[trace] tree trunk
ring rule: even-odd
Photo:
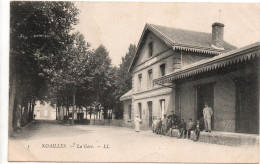
[[[35,119],[34,114],[35,101],[34,99],[32,102],[32,120],[34,120]]]
[[[63,121],[64,119],[64,114],[65,114],[64,110],[64,106],[62,106],[63,116]]]
[[[75,88],[73,88],[73,102],[72,115],[72,125],[74,125],[74,116],[75,102]]]
[[[29,100],[29,107],[28,118],[28,122],[31,122],[32,108],[32,100]]]
[[[65,115],[69,116],[69,99],[68,92],[66,92],[66,103],[67,109],[66,113],[68,113]]]
[[[60,105],[59,103],[58,109],[58,113],[57,120],[60,120],[61,116],[60,115]]]
[[[28,114],[28,103],[26,102],[24,107],[24,111],[22,115],[22,126],[25,126],[27,124]],[[19,104],[18,105],[19,107]]]
[[[9,137],[12,136],[14,130],[13,126],[14,127],[13,123],[15,119],[14,118],[14,113],[16,113],[15,108],[16,108],[15,105],[16,89],[16,73],[14,73],[14,76],[10,76],[13,78],[10,78],[12,82],[11,83],[10,91],[9,100],[9,109],[8,124],[8,133]]]
[[[14,129],[17,130],[15,129],[19,129],[21,128],[22,120],[22,113],[23,105],[22,107],[21,103],[22,105],[21,96],[20,94],[16,94],[15,102],[15,106],[14,110],[15,108],[14,112],[15,110],[14,116],[14,120],[13,125],[14,123]]]
[[[66,113],[67,116],[69,116],[69,108],[68,95],[67,95],[66,108],[67,108]]]
[[[56,105],[56,120],[58,120],[58,102]]]
[[[78,120],[77,114],[78,116],[78,110],[76,105],[75,109],[76,107],[76,120]]]

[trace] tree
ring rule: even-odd
[[[132,44],[130,44],[128,51],[124,57],[122,57],[122,61],[117,72],[114,84],[115,85],[114,92],[114,99],[115,103],[112,105],[116,106],[114,113],[115,113],[115,117],[118,118],[122,119],[123,117],[123,113],[122,104],[120,101],[120,97],[127,92],[132,89],[132,76],[130,72],[128,72],[128,70],[135,54],[136,52],[136,46]]]
[[[63,57],[59,64],[59,65],[62,64],[62,66],[58,68],[57,67],[46,69],[45,70],[48,74],[52,75],[50,79],[52,83],[52,88],[54,88],[53,93],[54,91],[57,95],[57,92],[64,90],[65,90],[72,93],[72,125],[74,125],[74,113],[76,106],[76,95],[77,89],[82,88],[83,84],[87,81],[91,80],[92,78],[86,73],[88,73],[89,65],[88,67],[89,50],[90,44],[87,44],[84,39],[84,36],[78,32],[76,32],[70,36],[71,41],[69,47],[66,52],[65,52]],[[69,107],[70,106],[68,102],[69,97],[67,97],[67,111]]]
[[[136,46],[130,43],[128,51],[125,56],[126,57],[122,57],[122,61],[119,67],[118,76],[118,84],[120,88],[118,90],[118,95],[121,96],[125,93],[129,91],[132,87],[132,76],[130,72],[128,72],[128,70],[135,54],[136,52]]]
[[[24,114],[26,119],[33,114],[34,103],[37,99],[41,99],[40,90],[48,85],[48,80],[51,75],[44,71],[44,69],[57,68],[61,66],[59,63],[63,57],[64,53],[67,49],[70,41],[68,37],[73,25],[75,25],[78,21],[77,17],[78,13],[78,10],[73,3],[67,2],[16,2],[14,1],[10,3],[10,16],[10,81],[9,114],[9,135],[11,135],[12,130],[16,130],[18,121],[23,113],[18,114],[24,108],[25,112],[30,111]]]
[[[92,89],[96,94],[96,101],[99,102],[100,96],[102,96],[107,87],[111,85],[108,79],[108,70],[110,69],[111,65],[111,59],[109,58],[109,54],[105,47],[102,45],[101,45],[90,55],[89,66],[89,67],[91,71],[91,76],[93,77],[91,85]]]

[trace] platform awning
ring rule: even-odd
[[[244,47],[224,53],[209,59],[202,60],[182,68],[179,70],[173,72],[162,77],[158,78],[152,81],[156,84],[161,85],[162,85],[166,83],[171,83],[172,81],[184,78],[198,74],[209,71],[216,70],[223,67],[240,62],[246,61],[251,59],[255,57],[259,57],[260,55],[260,42],[258,42],[245,47]]]

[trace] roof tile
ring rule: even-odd
[[[171,27],[161,26],[152,24],[148,24],[155,29],[163,35],[172,42],[176,44],[191,46],[201,47],[209,49],[215,49],[211,46],[212,44],[212,35],[211,33],[199,32],[181,29]],[[224,52],[236,49],[236,47],[224,41]]]

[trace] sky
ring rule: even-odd
[[[220,15],[220,22],[224,24],[224,39],[237,47],[242,47],[258,41],[260,41],[260,4],[252,3],[182,3],[166,2],[162,3],[156,2],[75,2],[76,6],[80,9],[79,22],[75,27],[75,31],[81,32],[85,37],[86,41],[91,43],[93,48],[97,48],[101,43],[105,46],[109,52],[110,56],[112,60],[112,64],[117,66],[121,63],[121,59],[126,53],[130,44],[135,44],[137,45],[143,30],[146,23],[149,23],[166,26],[184,29],[211,33],[212,28],[211,25],[215,22],[219,22],[219,15]]]

